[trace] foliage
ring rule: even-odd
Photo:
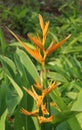
[[[19,130],[17,129],[23,130],[27,130],[31,129],[36,130],[62,130],[60,129],[67,130],[82,130],[82,102],[81,104],[82,96],[82,45],[81,47],[82,42],[82,38],[81,26],[82,28],[81,16],[79,12],[80,6],[76,0],[71,2],[67,0],[66,4],[64,0],[63,0],[56,4],[51,4],[50,8],[53,6],[58,7],[58,11],[61,13],[57,16],[53,15],[54,14],[45,13],[41,10],[43,14],[45,20],[50,20],[50,27],[48,32],[45,47],[46,51],[49,46],[52,39],[54,39],[58,44],[60,40],[61,42],[62,37],[72,34],[71,38],[62,46],[50,55],[48,57],[45,62],[44,67],[39,63],[34,60],[32,54],[31,56],[26,52],[21,44],[18,43],[21,41],[15,42],[13,39],[11,44],[7,44],[3,32],[0,28],[0,128],[3,130]],[[33,32],[39,33],[42,39],[42,35],[39,26],[37,18],[40,11],[39,9],[45,7],[50,6],[42,1],[38,7],[38,11],[33,12],[33,10],[31,7],[27,8],[23,0],[23,6],[19,8],[18,7],[12,8],[13,6],[6,8],[4,6],[0,6],[1,10],[3,10],[1,21],[8,20],[8,17],[10,17],[10,24],[6,26],[16,31],[16,33],[24,35],[28,32],[32,32],[33,38],[34,38]],[[26,116],[21,113],[26,114],[23,108],[27,109],[27,112],[33,112],[36,108],[36,103],[30,95],[24,91],[23,87],[33,91],[33,86],[37,95],[41,95],[42,90],[38,90],[35,86],[36,82],[36,78],[44,87],[46,90],[50,84],[55,82],[59,86],[52,91],[50,91],[43,101],[46,103],[46,108],[50,114],[43,117],[50,119],[49,117],[52,115],[54,116],[54,121],[50,122],[39,124],[36,117]],[[30,43],[23,38],[24,42],[23,43],[30,48],[34,50],[35,49],[34,45]],[[41,51],[41,55],[44,56],[45,52]],[[28,4],[33,4],[28,1]],[[40,111],[41,116],[43,111]],[[63,5],[59,7],[58,5]],[[11,21],[12,18],[12,23]]]

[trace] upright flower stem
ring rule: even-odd
[[[47,74],[46,70],[47,72],[45,64],[43,67],[42,65],[43,76],[42,74],[43,78],[42,76],[43,80],[43,84],[44,88],[47,88]]]
[[[46,65],[44,65],[43,67],[42,65],[43,77],[43,86],[45,90],[48,86],[47,77],[47,72]],[[50,114],[50,107],[49,96],[47,95],[45,99],[46,105],[49,112]],[[48,127],[50,126],[46,124],[43,124],[43,126],[44,130],[50,129]],[[42,130],[43,130],[43,129],[42,128]]]

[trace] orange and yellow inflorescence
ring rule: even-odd
[[[29,39],[34,43],[35,47],[35,49],[32,49],[25,44],[25,42],[21,41],[18,36],[14,34],[11,30],[9,30],[12,34],[18,41],[26,50],[32,57],[40,63],[41,63],[41,65],[45,67],[45,61],[48,55],[55,51],[57,49],[67,41],[71,35],[68,36],[64,39],[58,43],[54,43],[54,40],[52,40],[48,48],[46,50],[45,47],[46,41],[49,25],[49,21],[45,23],[44,22],[43,18],[40,14],[39,16],[39,19],[40,25],[42,32],[42,37],[41,39],[38,33],[36,36],[36,37],[31,36],[33,35],[28,34]],[[32,90],[27,89],[29,88],[24,87],[24,90],[35,100],[36,106],[36,110],[35,110],[31,112],[30,112],[23,108],[21,110],[22,113],[28,116],[32,116],[37,117],[39,124],[47,122],[49,122],[53,121],[54,117],[52,114],[51,116],[47,109],[46,104],[45,102],[44,104],[44,99],[46,96],[47,95],[52,91],[59,85],[56,84],[51,82],[48,88],[47,89],[45,85],[45,89],[46,88],[45,90],[41,84],[40,84],[38,80],[36,80],[36,83],[33,87],[32,85]],[[34,87],[36,87],[41,93],[40,95],[36,92]],[[41,115],[40,113],[41,111]]]
[[[12,34],[19,42],[26,50],[32,57],[44,66],[45,64],[46,57],[58,48],[68,40],[71,35],[68,36],[64,39],[58,43],[57,44],[53,42],[55,41],[53,40],[52,40],[48,48],[46,49],[45,50],[45,45],[48,31],[49,25],[49,20],[48,23],[47,21],[45,25],[43,18],[39,13],[39,19],[40,25],[42,32],[42,37],[41,39],[38,33],[36,37],[34,37],[29,34],[28,35],[29,39],[35,44],[35,49],[32,49],[29,47],[23,42],[19,39],[17,35],[16,35],[10,30],[9,30]]]
[[[28,116],[32,116],[37,117],[38,120],[40,124],[43,123],[47,122],[51,122],[54,118],[54,116],[52,115],[48,117],[45,117],[45,115],[49,115],[49,113],[46,107],[46,104],[42,101],[44,101],[45,96],[55,89],[57,86],[58,85],[54,83],[50,83],[49,87],[45,89],[43,89],[43,88],[40,84],[38,80],[36,80],[36,82],[35,87],[39,90],[41,91],[41,95],[38,95],[35,90],[33,86],[32,85],[32,90],[27,89],[29,88],[24,87],[24,89],[27,93],[33,97],[36,103],[36,110],[35,110],[32,112],[30,112],[23,108],[21,110],[22,113]],[[41,110],[42,114],[41,117],[39,114]]]

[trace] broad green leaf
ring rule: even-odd
[[[82,129],[76,117],[71,117],[73,118],[68,119],[68,121],[67,121],[69,125],[71,130],[81,130]]]
[[[66,95],[68,97],[71,99],[76,99],[77,97],[77,93],[75,92],[67,92]]]
[[[9,79],[16,91],[20,98],[21,100],[23,96],[23,93],[20,87],[19,85],[18,87],[18,85],[12,78],[8,76]]]
[[[8,46],[13,47],[19,47],[23,48],[23,46],[18,42],[14,42]],[[35,48],[33,45],[28,42],[24,42],[26,45],[32,49],[36,49]]]
[[[9,58],[4,56],[0,56],[0,60],[2,63],[5,73],[12,77],[14,77],[16,73],[16,68],[14,62],[10,59]]]
[[[76,112],[75,112],[67,110],[64,110],[55,114],[54,115],[55,117],[52,123],[55,125],[53,126],[57,126],[58,124],[68,120],[69,119],[70,119],[76,115],[78,113]]]
[[[1,130],[5,130],[5,123],[6,117],[8,113],[8,110],[6,109],[0,118],[0,128]]]
[[[63,54],[72,53],[82,52],[82,46],[74,46],[72,47],[66,47],[62,52]]]
[[[20,73],[21,71],[22,76],[24,72],[25,79],[27,79],[31,85],[32,84],[34,83],[36,79],[40,80],[39,75],[36,68],[29,57],[28,56],[23,50],[17,49],[15,57],[16,60],[16,64],[19,70]],[[19,60],[17,63],[18,58]],[[20,63],[20,64],[19,65],[19,63]]]
[[[82,112],[80,112],[80,113],[76,115],[77,119],[78,123],[79,122],[81,129],[82,127]]]
[[[77,98],[72,106],[71,110],[74,111],[82,111],[82,102],[81,104],[82,100],[82,89],[78,94]]]
[[[54,102],[56,103],[59,108],[59,109],[63,111],[63,110],[67,109],[67,107],[62,98],[62,97],[59,96],[59,93],[54,90],[55,91],[53,91],[49,94],[51,98],[53,101]]]
[[[56,81],[65,82],[67,82],[67,79],[62,75],[56,72],[48,72],[48,77]]]
[[[13,113],[16,107],[20,102],[23,96],[23,93],[20,87],[19,85],[18,87],[18,85],[12,78],[8,76],[9,79],[14,88],[10,87],[12,88],[8,88],[6,101],[9,113],[10,113],[10,115]]]
[[[71,130],[70,126],[69,125],[67,122],[68,121],[63,121],[63,122],[58,124],[56,128],[56,130]]]

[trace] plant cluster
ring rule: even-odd
[[[82,125],[81,121],[82,117],[82,74],[82,37],[81,28],[82,24],[81,20],[81,16],[79,12],[79,5],[77,1],[73,1],[71,2],[67,0],[66,4],[64,0],[62,6],[58,9],[61,13],[57,16],[48,13],[44,13],[43,16],[39,15],[39,19],[40,27],[36,18],[39,14],[35,12],[33,14],[31,7],[27,8],[24,4],[24,0],[20,11],[17,6],[11,10],[10,8],[3,11],[3,14],[6,13],[2,19],[9,17],[12,18],[13,23],[9,24],[10,25],[6,26],[12,29],[7,29],[12,36],[14,36],[16,40],[12,40],[10,45],[7,43],[2,29],[0,29],[0,129],[3,130],[19,130],[17,129],[23,130],[27,130],[31,129],[36,130],[62,130],[60,129],[69,130],[82,130]],[[28,32],[33,32],[27,34],[28,38],[27,41],[25,38],[15,34],[16,33],[23,35]],[[41,9],[43,5],[47,10],[48,5],[42,1]],[[50,19],[50,21],[44,22],[43,17],[46,20]],[[62,37],[66,37],[62,41]],[[55,5],[56,8],[59,5]],[[74,7],[77,5],[77,8]],[[53,3],[54,7],[54,0]],[[68,12],[66,10],[67,8]]]

